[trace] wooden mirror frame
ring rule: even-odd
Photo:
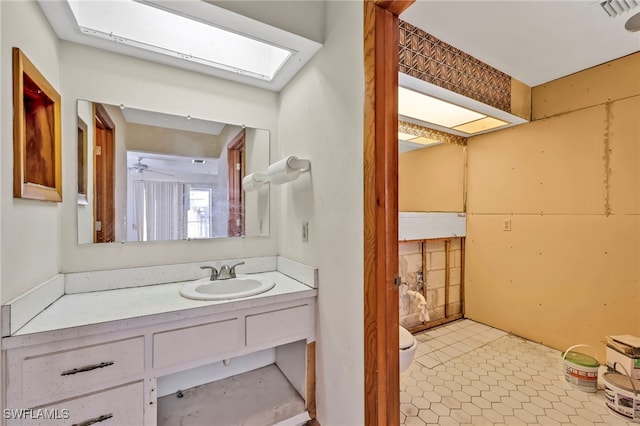
[[[59,94],[19,48],[14,47],[12,51],[13,67],[14,151],[14,197],[57,202],[62,202],[61,165],[61,98]]]

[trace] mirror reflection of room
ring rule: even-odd
[[[268,188],[248,195],[242,190],[241,181],[246,173],[265,168],[269,160],[269,136],[266,130],[246,128],[242,126],[142,110],[121,105],[111,105],[78,100],[78,122],[92,123],[86,129],[88,144],[85,167],[94,185],[88,185],[86,205],[78,205],[78,243],[94,243],[222,238],[264,235],[268,233]]]

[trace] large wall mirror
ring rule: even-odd
[[[137,109],[122,105],[111,105],[81,100],[77,101],[78,126],[78,179],[88,181],[78,195],[78,240],[79,244],[92,243],[228,238],[269,235],[269,189],[267,185],[254,192],[243,192],[241,182],[245,174],[266,170],[269,164],[270,135],[268,130],[249,128],[242,126]]]

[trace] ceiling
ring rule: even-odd
[[[128,123],[140,124],[150,126],[186,131],[218,136],[224,128],[226,124],[207,120],[198,119],[187,116],[187,117],[132,108],[121,106],[122,112],[125,119]]]
[[[640,51],[640,31],[633,33],[624,30],[625,22],[636,13],[640,12],[640,1],[626,0],[633,10],[620,13],[613,19],[600,7],[600,1],[583,0],[547,1],[442,1],[418,0],[402,14],[400,18],[532,87],[635,52]]]
[[[193,163],[193,157],[156,153],[137,151],[127,151],[127,162],[130,172],[136,172],[136,164],[142,164],[146,168],[139,173],[152,180],[169,180],[192,179],[206,180],[204,176],[215,177],[218,173],[218,159],[206,157],[198,157],[199,162]]]

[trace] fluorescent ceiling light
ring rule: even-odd
[[[432,147],[438,145],[445,143],[443,142],[437,141],[428,145],[425,145],[418,143],[408,141],[400,140],[398,146],[399,153],[404,153],[416,150],[424,149]]]
[[[405,148],[405,150],[401,150],[401,152],[422,148],[428,146],[437,145],[443,143],[442,141],[435,139],[428,138],[423,136],[418,136],[402,132],[398,132],[398,137],[400,146]]]
[[[398,132],[398,139],[401,140],[408,141],[414,138],[416,138],[416,135],[408,134],[409,133]]]
[[[283,48],[164,10],[130,0],[108,1],[89,1],[69,0],[70,8],[82,33],[130,45],[147,50],[207,65],[221,69],[267,81],[271,81],[293,52]]]
[[[450,128],[457,126],[486,117],[485,115],[476,112],[409,89],[403,87],[399,87],[399,98],[398,113],[401,115],[445,127]]]
[[[415,138],[410,140],[410,142],[416,143],[427,146],[430,145],[443,143],[437,139],[433,139],[424,137],[417,137]]]
[[[452,129],[467,133],[472,134],[501,127],[509,124],[510,123],[491,117],[487,117],[468,123],[454,127]]]
[[[527,122],[527,120],[510,113],[454,92],[400,72],[398,76],[399,92],[399,99],[398,109],[400,117],[403,121],[465,138],[494,130],[513,126]]]

